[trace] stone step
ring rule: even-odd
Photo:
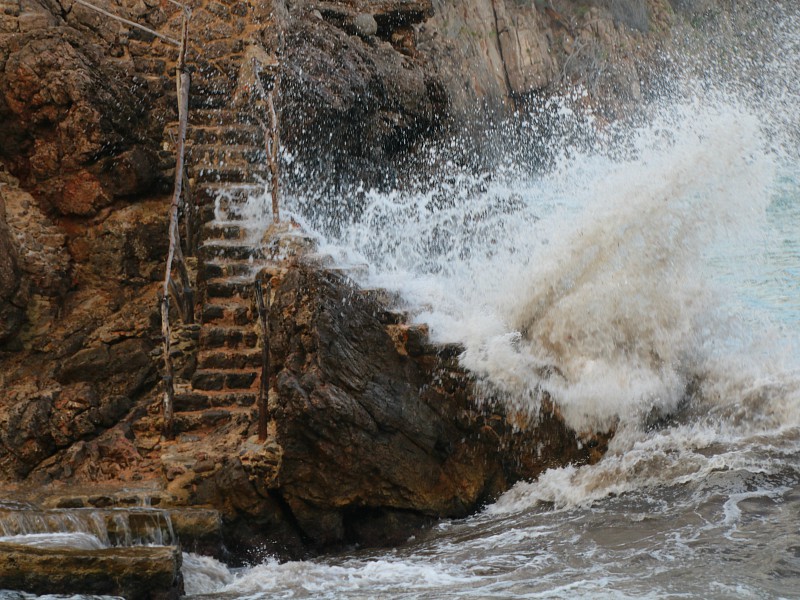
[[[247,230],[248,234],[264,227],[264,223],[271,220],[271,198],[265,195],[250,198],[234,197],[220,197],[214,203],[213,208],[206,206],[204,208],[211,220],[237,222],[241,223]]]
[[[260,349],[239,349],[234,351],[226,350],[216,350],[200,351],[198,358],[198,367],[202,369],[260,369],[262,366],[262,353]]]
[[[193,144],[189,153],[190,159],[195,165],[201,167],[210,166],[214,167],[219,166],[264,165],[266,158],[265,148],[249,144],[198,144]]]
[[[266,184],[258,182],[233,183],[207,182],[197,183],[195,190],[195,196],[198,202],[207,203],[214,203],[217,199],[236,200],[243,202],[252,196],[260,196],[264,195],[266,188]]]
[[[234,412],[229,408],[213,408],[209,409],[175,413],[174,426],[175,433],[178,433],[202,429],[217,427],[230,423],[234,417]]]
[[[249,276],[240,276],[238,277],[225,277],[207,280],[206,283],[206,297],[209,299],[231,298],[237,296],[244,298],[250,298],[254,292],[254,278]]]
[[[191,90],[193,95],[218,95],[231,96],[235,90],[236,84],[235,77],[230,77],[216,70],[207,74],[197,69],[192,75],[191,84]],[[230,106],[230,99],[229,102],[227,106]]]
[[[207,260],[223,258],[227,259],[246,260],[251,258],[256,259],[261,259],[266,257],[263,250],[243,243],[237,240],[208,240],[201,245],[199,252],[202,258]]]
[[[201,231],[201,239],[206,240],[241,240],[244,236],[244,228],[240,222],[230,221],[212,221],[204,224]]]
[[[248,163],[237,165],[221,165],[217,166],[205,165],[195,165],[189,164],[188,169],[190,176],[195,179],[197,183],[222,183],[241,184],[262,182],[267,181],[269,175],[266,166],[259,166]]]
[[[262,148],[264,139],[263,132],[260,126],[249,124],[225,124],[227,125],[205,126],[196,126],[190,127],[187,135],[190,140],[196,144],[207,145],[217,144],[230,145],[249,145]]]
[[[199,343],[200,349],[225,348],[253,348],[257,347],[258,341],[258,335],[252,326],[248,327],[240,326],[206,326],[201,330]]]
[[[248,277],[253,280],[255,274],[262,265],[261,261],[222,259],[217,259],[204,262],[202,266],[202,275],[205,280],[230,277]]]
[[[194,390],[222,391],[225,390],[249,390],[256,384],[260,373],[260,369],[251,369],[198,369],[194,374],[192,378],[192,386]]]
[[[225,303],[219,299],[212,299],[215,301],[204,304],[202,311],[202,320],[205,325],[212,324],[218,326],[230,325],[241,326],[251,325],[254,322],[255,318],[251,311],[251,303],[249,299],[244,299],[239,296],[235,296]]]
[[[253,406],[256,402],[258,395],[256,392],[248,391],[238,391],[224,390],[220,392],[212,391],[194,391],[175,396],[175,412],[187,412],[200,411],[211,408],[242,407],[246,407]]]
[[[214,108],[210,109],[200,109],[191,111],[189,115],[189,122],[190,126],[212,126],[245,124],[254,125],[259,125],[258,119],[253,115],[246,111],[236,111],[229,109],[221,109]]]

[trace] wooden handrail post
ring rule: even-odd
[[[256,90],[266,104],[266,110],[268,117],[268,123],[264,121],[260,114],[255,114],[265,135],[265,148],[267,164],[270,172],[273,222],[277,224],[280,220],[279,207],[279,157],[280,143],[279,122],[274,103],[274,94],[278,87],[280,79],[279,70],[275,77],[272,89],[267,93],[260,78],[260,65],[257,59],[252,58],[254,85]]]
[[[163,424],[162,435],[167,439],[174,439],[174,374],[170,355],[171,351],[171,343],[170,339],[171,335],[169,323],[169,296],[163,295],[161,302],[162,332],[164,342],[163,349],[165,360],[165,374],[163,378],[164,382],[165,390],[163,409]]]
[[[275,88],[269,92],[266,99],[270,123],[269,131],[264,134],[267,136],[267,157],[271,178],[271,187],[272,203],[273,223],[280,223],[279,208],[279,174],[278,165],[279,143],[279,125],[276,111],[274,106],[273,95]]]
[[[255,293],[258,312],[261,325],[262,341],[262,368],[258,401],[258,440],[263,443],[267,438],[268,414],[269,376],[270,370],[270,355],[269,328],[268,318],[271,299],[271,279],[267,281],[266,298],[266,304],[264,298],[264,292],[261,279],[257,278],[255,282]]]
[[[162,433],[166,439],[174,439],[174,378],[170,350],[169,301],[172,266],[177,253],[179,265],[185,272],[185,266],[179,240],[178,207],[180,202],[183,179],[184,153],[187,126],[190,79],[185,63],[188,35],[189,10],[185,9],[183,15],[181,44],[176,72],[176,82],[178,93],[178,114],[179,122],[177,146],[174,190],[170,208],[169,235],[169,247],[166,265],[161,309],[163,345],[165,365],[165,386],[163,406],[164,420]]]

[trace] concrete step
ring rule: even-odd
[[[251,369],[198,369],[194,374],[192,378],[192,386],[194,390],[222,391],[225,390],[250,390],[257,382],[260,373],[260,369]]]
[[[259,370],[262,366],[262,351],[257,349],[219,350],[218,349],[199,352],[198,363],[199,368],[208,370],[219,369],[254,369]]]
[[[199,345],[201,349],[226,348],[253,348],[257,347],[258,341],[258,335],[252,326],[205,326],[201,331]]]

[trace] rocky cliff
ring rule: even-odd
[[[186,413],[176,442],[159,438],[159,318],[157,293],[166,255],[167,199],[174,167],[175,93],[171,76],[178,51],[164,38],[179,35],[180,10],[169,2],[101,2],[102,7],[150,28],[158,35],[116,22],[72,0],[1,0],[0,7],[0,473],[6,484],[147,484],[163,505],[216,507],[224,517],[228,546],[246,552],[262,542],[267,549],[291,556],[348,542],[394,542],[415,526],[437,517],[464,515],[521,477],[534,477],[546,466],[600,458],[606,434],[569,431],[549,405],[540,424],[522,423],[496,409],[475,406],[473,382],[457,365],[457,349],[431,347],[422,331],[387,313],[388,307],[360,295],[350,282],[302,264],[280,263],[275,273],[269,439],[256,445],[251,412],[210,406]],[[639,98],[650,55],[664,40],[675,15],[666,1],[404,0],[245,2],[207,0],[194,6],[190,55],[195,81],[191,112],[200,124],[193,148],[241,144],[253,123],[234,123],[222,141],[206,122],[230,104],[251,46],[280,58],[282,131],[289,152],[322,173],[386,183],[401,158],[423,141],[489,115],[507,116],[541,94],[579,84],[587,88],[589,101],[613,98],[607,113]],[[197,368],[198,331],[177,330],[175,357],[182,375],[190,379]],[[221,186],[231,174],[218,164],[210,173]],[[219,340],[227,346],[258,340],[254,329],[246,338]],[[253,307],[234,318],[255,327]],[[195,162],[197,181],[209,175]]]

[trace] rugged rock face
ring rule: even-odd
[[[83,484],[145,485],[156,490],[165,507],[211,507],[221,513],[227,549],[241,556],[257,547],[289,557],[350,543],[393,543],[430,518],[465,515],[519,478],[534,477],[548,466],[599,459],[607,436],[567,430],[553,405],[544,407],[540,423],[528,424],[489,406],[477,407],[472,380],[457,366],[457,349],[430,346],[423,327],[412,326],[335,274],[296,265],[275,267],[269,439],[256,441],[254,415],[247,405],[184,407],[175,442],[160,438],[158,282],[166,253],[167,201],[162,185],[172,176],[169,121],[174,121],[173,46],[150,34],[123,26],[71,2],[1,0],[0,9],[0,159],[11,174],[0,170],[0,480],[34,485]],[[615,12],[616,2],[485,0],[394,0],[209,2],[195,8],[190,56],[196,69],[192,112],[198,124],[196,175],[210,187],[230,184],[232,173],[216,165],[203,174],[201,159],[226,158],[248,141],[257,123],[233,123],[231,129],[213,129],[214,108],[227,107],[249,43],[281,52],[283,130],[289,151],[322,168],[371,181],[390,180],[398,159],[447,124],[460,127],[476,115],[507,115],[533,97],[564,84],[583,84],[592,96],[637,100],[641,57],[652,51],[668,29],[671,12],[664,0],[622,3],[647,8],[645,21]],[[169,2],[97,2],[174,38],[181,16]],[[174,348],[179,373],[190,378],[196,369],[197,329],[185,328]],[[239,307],[238,325],[254,322],[254,311]],[[222,335],[216,342],[228,348],[243,341]]]
[[[338,273],[298,264],[273,270],[273,301],[270,313],[271,382],[268,435],[264,442],[257,441],[255,413],[248,416],[221,409],[182,414],[179,430],[190,430],[171,444],[161,442],[161,460],[166,477],[167,502],[188,506],[212,505],[222,511],[227,548],[236,556],[256,558],[264,551],[284,556],[300,556],[349,544],[384,545],[402,542],[417,528],[440,517],[463,517],[522,478],[533,478],[550,466],[597,461],[605,450],[608,434],[580,435],[566,427],[553,406],[545,407],[537,424],[516,419],[494,406],[476,406],[474,382],[457,364],[458,348],[430,345],[425,327],[407,324],[372,293],[364,293]]]
[[[0,132],[5,141],[0,147],[0,155],[25,188],[63,215],[91,215],[111,204],[115,197],[139,195],[151,189],[157,177],[157,146],[148,131],[145,108],[149,100],[139,85],[102,55],[97,46],[87,42],[87,36],[67,27],[45,29],[18,36],[9,44],[7,57],[1,64],[3,73],[0,88],[4,101],[0,111],[5,113]]]
[[[565,460],[583,462],[598,458],[559,419],[549,415],[520,434],[528,448],[545,447],[537,459],[512,454],[513,425],[501,414],[476,407],[473,383],[457,364],[458,348],[430,346],[424,327],[387,322],[386,309],[374,298],[347,284],[340,276],[296,266],[280,279],[270,317],[272,356],[276,390],[269,403],[275,442],[280,448],[280,461],[274,472],[274,483],[304,535],[320,543],[386,543],[401,539],[417,524],[431,517],[463,517],[522,477],[533,478],[546,467]]]
[[[433,17],[419,27],[418,44],[421,51],[435,67],[445,86],[455,115],[471,115],[482,103],[490,114],[507,114],[510,110],[523,107],[527,98],[549,90],[569,89],[578,84],[583,86],[599,110],[612,113],[641,99],[640,81],[647,78],[648,60],[658,46],[664,42],[672,22],[672,10],[667,0],[596,2],[573,2],[569,0],[555,0],[551,2],[527,2],[515,0],[472,0],[465,2],[450,0],[434,0]]]

